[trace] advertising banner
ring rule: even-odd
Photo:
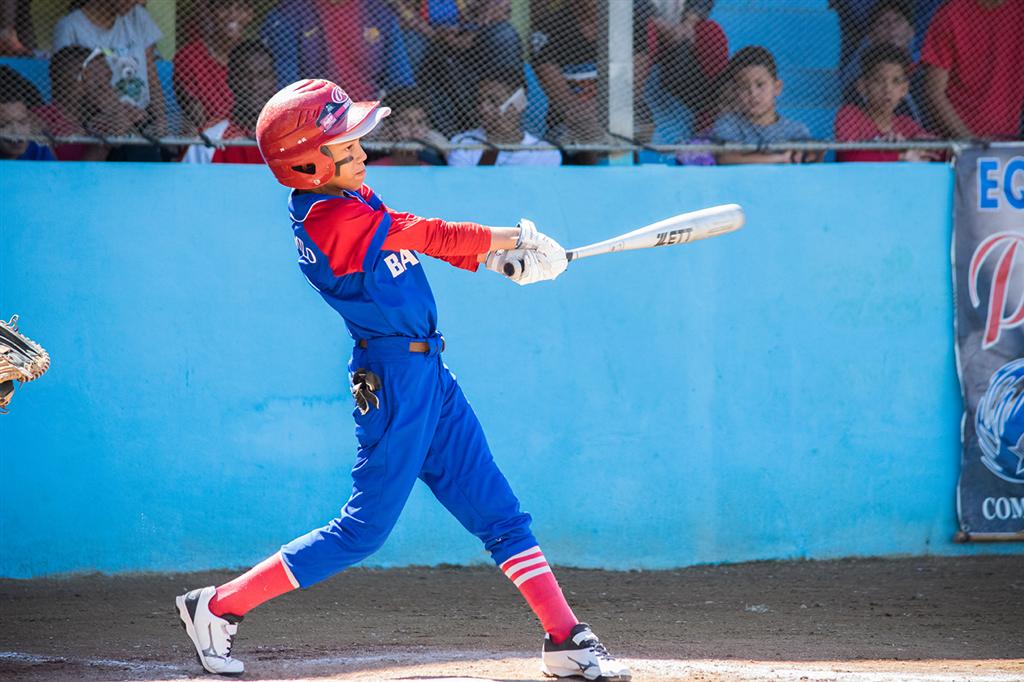
[[[964,151],[957,159],[953,248],[952,252],[956,306],[956,335],[958,370],[964,402],[961,469],[956,497],[960,529],[958,539],[966,541],[1024,540],[1024,148],[994,147]]]

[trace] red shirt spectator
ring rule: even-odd
[[[233,102],[233,96],[227,86],[227,65],[214,58],[203,40],[197,39],[190,42],[177,51],[174,58],[174,79],[179,100],[183,92],[201,105],[204,120],[195,122],[200,125],[207,125],[211,122],[224,119],[230,113]]]
[[[196,127],[204,128],[229,116],[233,105],[233,96],[228,86],[228,59],[231,52],[241,41],[245,31],[255,17],[250,0],[208,0],[208,24],[204,35],[187,42],[176,54],[174,60],[174,81],[176,94],[186,118]]]
[[[256,123],[263,104],[273,95],[276,88],[276,79],[273,56],[265,45],[255,41],[245,41],[236,46],[229,55],[227,86],[234,94],[234,104],[229,117],[207,128],[204,133],[211,141],[235,139],[254,139]],[[186,152],[182,161],[189,163],[264,163],[263,159],[257,147],[228,146],[221,148],[214,148],[203,145],[191,145]]]
[[[695,55],[706,77],[712,81],[724,70],[728,63],[729,55],[728,40],[721,26],[713,20],[705,19],[696,25],[695,29],[694,44]]]
[[[361,3],[336,2],[336,0],[314,0],[323,27],[327,29],[324,33],[330,60],[335,67],[336,82],[343,83],[346,92],[356,101],[377,99],[377,87],[373,79],[376,72],[374,53],[370,47],[379,44],[382,39],[381,30],[367,21]]]
[[[1024,3],[1020,0],[951,0],[937,11],[928,30],[921,56],[921,62],[930,66],[926,86],[938,131],[958,137],[1015,138],[1020,136],[1021,111],[1024,100],[1024,79],[1019,71],[1024,52]]]
[[[893,118],[891,131],[885,134],[861,107],[853,105],[845,105],[837,113],[835,120],[835,137],[838,142],[924,139],[930,137],[922,127],[910,116],[897,116]],[[903,160],[903,152],[896,150],[843,150],[836,153],[836,161],[841,162],[891,162]]]

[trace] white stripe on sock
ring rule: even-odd
[[[516,554],[510,557],[503,563],[506,564],[510,561],[541,551],[538,545],[531,548]]]
[[[505,575],[511,579],[513,574],[529,566],[540,564],[546,564],[545,556],[541,555],[536,558],[520,561],[512,565],[504,571]]]
[[[513,581],[515,586],[518,587],[525,582],[539,575],[552,572],[549,566],[545,564],[544,566],[527,572],[517,578]]]

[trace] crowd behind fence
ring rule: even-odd
[[[635,162],[677,164],[812,162],[827,156],[838,161],[942,160],[953,141],[1021,140],[1024,99],[1024,0],[381,0],[0,0],[0,157],[75,160],[183,160],[193,162],[262,162],[252,140],[261,105],[280,87],[304,77],[324,77],[338,82],[355,99],[381,99],[395,111],[366,142],[375,163],[409,165],[592,164],[626,156]]]

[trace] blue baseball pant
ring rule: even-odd
[[[361,561],[381,547],[396,523],[417,478],[422,479],[440,501],[464,527],[480,539],[497,564],[537,543],[530,530],[530,515],[520,510],[519,502],[494,461],[479,422],[452,373],[440,358],[442,341],[439,335],[425,339],[390,337],[370,340],[367,349],[356,346],[348,370],[367,369],[381,377],[380,405],[363,415],[354,409],[358,455],[352,472],[353,490],[339,517],[283,546],[283,560],[303,589]],[[409,342],[417,340],[431,344],[429,353],[409,352]]]

